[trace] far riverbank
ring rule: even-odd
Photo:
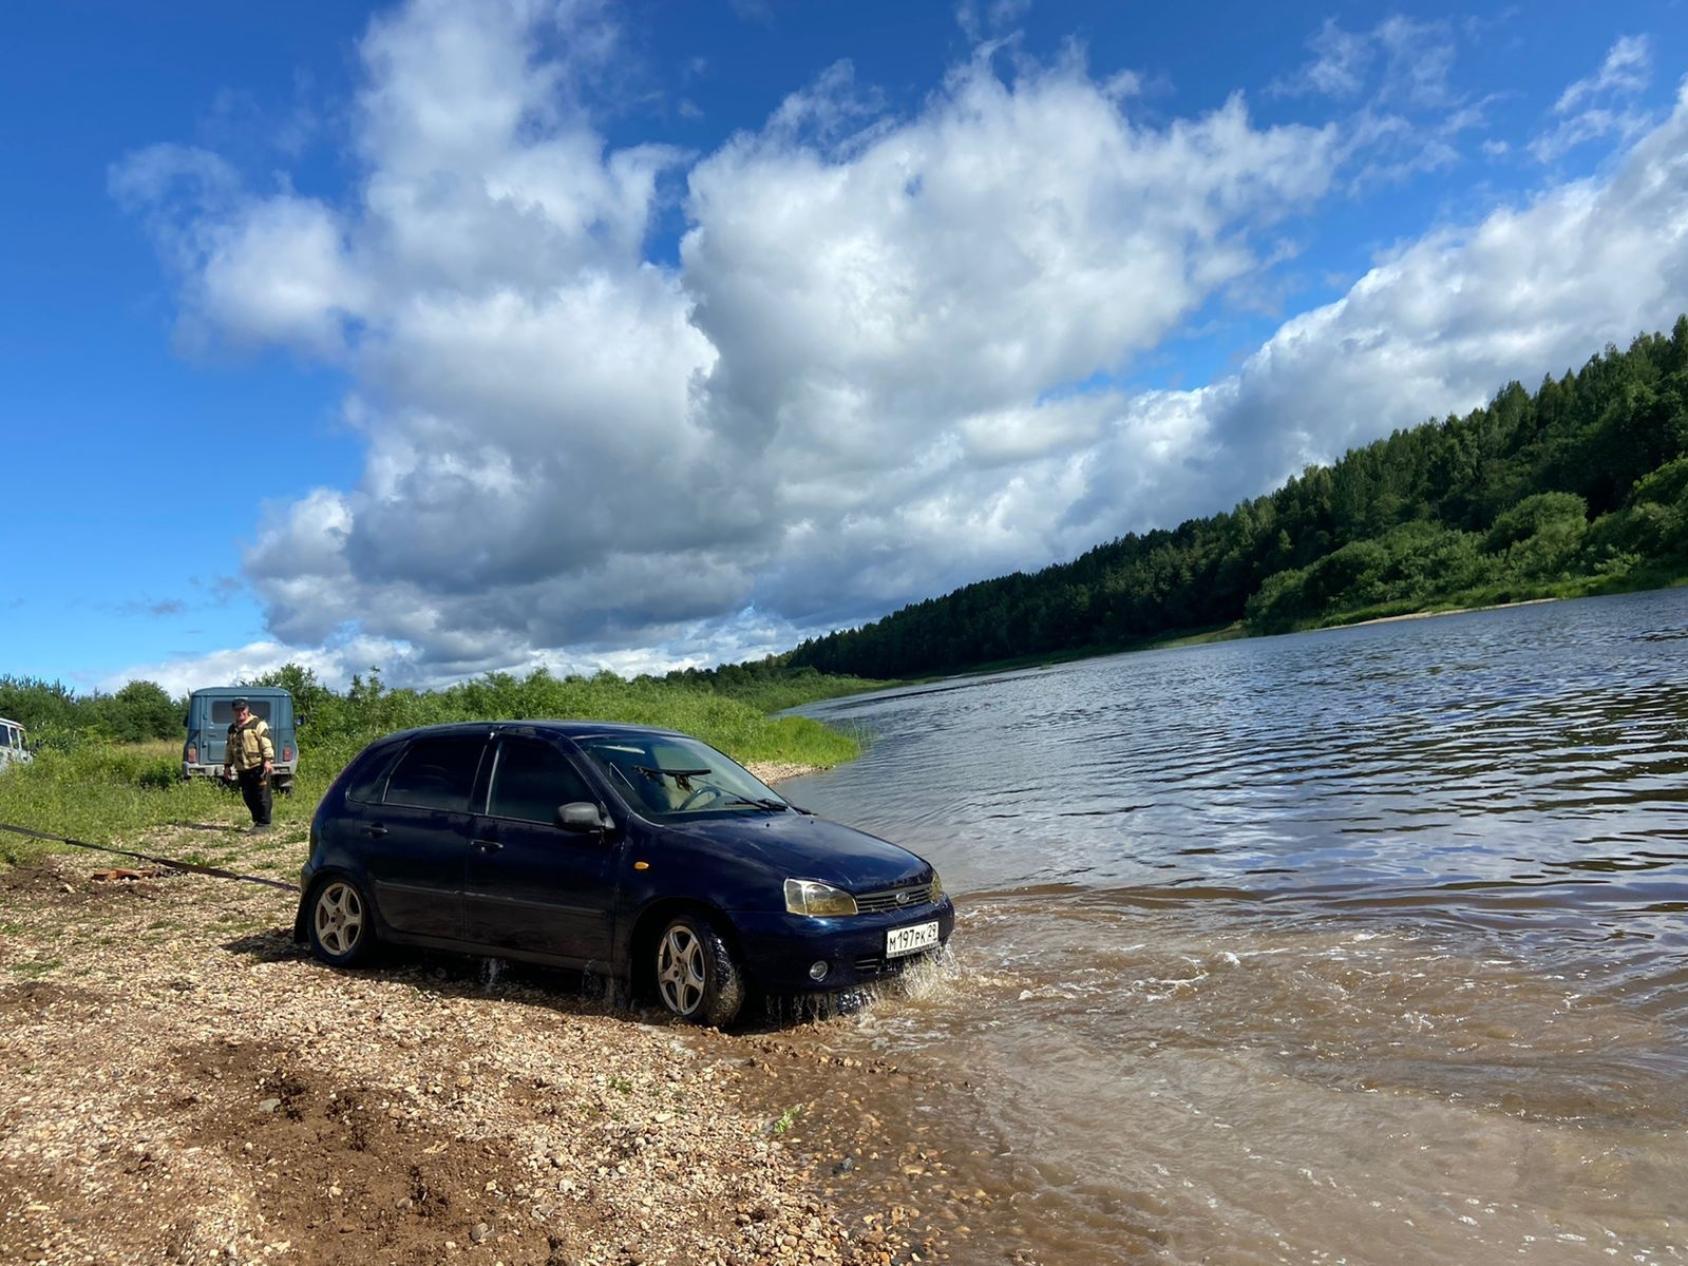
[[[1631,587],[1607,586],[1504,602],[1468,603],[1446,606],[1431,605],[1402,610],[1369,608],[1279,632],[1252,632],[1241,622],[1172,632],[1162,636],[1114,644],[1090,646],[1042,655],[1030,655],[989,661],[945,673],[884,682],[878,690],[929,685],[953,680],[1058,666],[1121,655],[1261,637],[1289,637],[1332,629],[1358,627],[1620,595],[1661,591],[1688,586],[1688,574],[1663,583]],[[841,698],[864,692],[859,688],[830,698]]]

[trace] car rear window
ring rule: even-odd
[[[369,754],[352,770],[345,792],[348,799],[362,803],[377,804],[381,803],[388,773],[401,751],[400,745],[388,745],[382,750]]]
[[[549,743],[527,738],[507,738],[502,741],[493,775],[488,811],[489,815],[545,824],[555,824],[557,810],[562,804],[597,800],[583,779],[565,755]]]
[[[384,804],[466,812],[485,742],[481,736],[421,738],[412,743],[399,760],[388,779]]]

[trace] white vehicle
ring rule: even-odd
[[[23,725],[0,717],[0,772],[13,763],[29,763],[33,758],[25,744],[25,731]]]

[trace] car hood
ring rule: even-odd
[[[857,829],[812,815],[784,812],[714,817],[705,821],[665,824],[664,831],[701,849],[763,865],[788,877],[816,879],[859,893],[919,880],[931,874],[931,866],[909,850]]]

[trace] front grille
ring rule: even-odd
[[[888,959],[878,954],[855,959],[852,965],[858,980],[886,976],[899,976],[912,964],[930,955],[931,949],[920,952]]]
[[[869,914],[914,908],[931,903],[935,898],[933,881],[902,885],[895,888],[857,895],[855,899],[859,914]]]

